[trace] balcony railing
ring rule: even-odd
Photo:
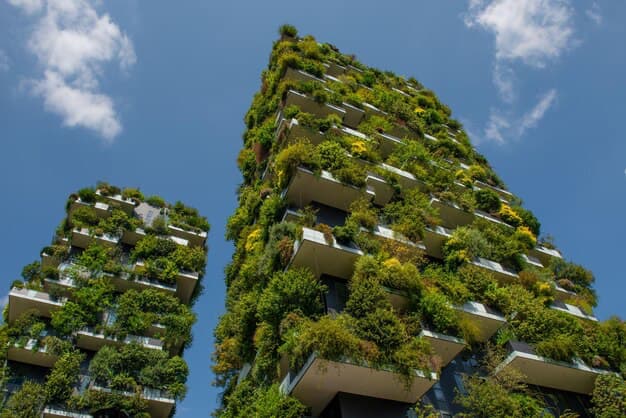
[[[556,361],[537,355],[530,345],[520,342],[509,342],[509,349],[510,353],[506,358],[496,369],[496,374],[507,368],[516,368],[523,376],[523,381],[528,384],[588,395],[593,392],[597,376],[608,372],[587,366],[582,360],[577,359],[571,362]]]
[[[505,267],[499,263],[494,261],[489,260],[479,257],[477,257],[470,263],[490,273],[498,280],[502,282],[509,282],[513,280],[517,280],[519,277],[517,273]]]
[[[148,412],[152,418],[168,418],[175,404],[175,399],[165,391],[149,388],[144,388],[141,392],[141,398],[147,401],[148,405]],[[109,393],[129,397],[135,397],[137,393],[133,392],[112,389],[99,385],[94,382],[90,384],[89,389],[95,391]]]
[[[7,359],[12,361],[44,367],[50,368],[54,366],[59,357],[59,356],[49,352],[39,339],[30,338],[23,346],[16,343],[8,348],[7,353]]]
[[[115,236],[108,234],[96,235],[87,228],[76,228],[72,230],[72,234],[71,245],[81,248],[86,248],[94,241],[101,245],[108,247],[114,247],[120,242],[120,237]]]
[[[577,317],[583,319],[584,319],[595,322],[599,321],[595,316],[588,314],[583,311],[579,307],[556,300],[551,306],[552,309],[560,311]]]
[[[42,413],[42,418],[93,418],[93,415],[85,413],[69,410],[59,406],[46,406]]]
[[[91,327],[87,327],[76,333],[77,346],[85,350],[96,351],[100,350],[102,347],[107,346],[117,347],[126,344],[137,343],[146,348],[159,350],[163,350],[163,341],[154,338],[134,335],[129,335],[122,339],[117,338],[112,336],[108,336],[98,331]]]
[[[374,368],[368,365],[351,361],[347,359],[331,361],[320,358],[313,352],[302,369],[295,373],[291,372],[286,375],[280,386],[282,392],[297,398],[305,405],[310,408],[313,416],[318,416],[335,396],[339,392],[345,392],[363,396],[409,403],[415,403],[430,389],[437,379],[437,375],[433,373],[429,376],[415,369],[413,376],[409,381],[410,385],[405,385],[400,375],[396,372],[389,370]]]
[[[130,214],[138,204],[134,200],[125,198],[118,194],[119,195],[104,196],[99,189],[95,192],[98,195],[109,201],[110,205],[115,207],[116,206]]]

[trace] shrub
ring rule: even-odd
[[[611,374],[604,374],[598,376],[596,380],[592,399],[594,415],[599,418],[616,418],[626,416],[626,384],[621,377]]]
[[[476,203],[476,207],[481,210],[485,212],[492,213],[496,213],[501,209],[502,203],[497,193],[489,189],[481,189],[474,192],[474,196]]]
[[[156,195],[154,195],[147,198],[146,201],[149,205],[159,208],[163,208],[167,205],[166,204],[165,200],[161,197]]]
[[[450,333],[455,333],[457,329],[459,320],[457,311],[452,306],[446,297],[441,293],[434,291],[428,291],[422,295],[420,302],[420,309],[426,321],[432,325],[437,332]]]
[[[86,203],[94,203],[96,202],[96,198],[97,196],[94,189],[92,188],[83,188],[78,191],[78,195],[81,201],[85,202]]]
[[[540,342],[536,346],[536,350],[537,354],[550,358],[554,360],[569,362],[571,361],[575,354],[575,344],[572,336],[566,335],[556,335],[556,336]]]
[[[326,290],[324,286],[315,278],[311,272],[305,269],[298,269],[285,272],[279,272],[275,273],[259,299],[258,302],[257,314],[260,320],[268,322],[277,328],[281,321],[288,312],[296,312],[305,316],[315,316],[321,313],[324,307],[322,303],[321,296]]]
[[[277,184],[279,188],[284,188],[298,166],[303,166],[314,172],[319,171],[320,165],[319,157],[311,143],[307,140],[300,140],[286,147],[277,154],[274,163],[274,168],[277,178]]]
[[[418,242],[421,240],[425,226],[429,224],[438,224],[437,211],[431,207],[428,198],[416,188],[406,191],[403,200],[390,203],[383,208],[383,213],[386,220],[390,223],[393,230],[403,235],[413,242]]]
[[[31,381],[26,381],[18,391],[17,391],[10,397],[0,413],[0,418],[31,418],[40,416],[46,400],[45,391],[42,385]]]

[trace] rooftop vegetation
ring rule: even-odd
[[[312,352],[328,360],[345,359],[395,371],[409,382],[412,370],[439,371],[442,361],[419,332],[426,329],[463,339],[467,347],[493,360],[483,368],[488,379],[468,379],[469,394],[457,400],[472,416],[538,416],[543,410],[542,401],[529,392],[516,375],[493,374],[495,360],[507,341],[522,340],[532,345],[541,356],[566,362],[581,359],[589,365],[622,373],[626,372],[626,325],[616,318],[603,323],[588,321],[550,308],[564,290],[569,291],[566,301],[589,313],[596,304],[592,272],[558,257],[543,266],[525,256],[539,244],[555,249],[552,239],[540,237],[541,225],[519,198],[503,190],[505,186],[482,155],[473,148],[460,123],[452,118],[450,109],[416,80],[367,67],[330,44],[319,43],[311,36],[298,37],[295,27],[284,25],[273,47],[268,68],[263,71],[261,87],[245,117],[247,128],[238,162],[244,180],[239,189],[239,205],[227,223],[226,238],[236,243],[232,262],[226,269],[227,309],[215,330],[216,346],[213,359],[217,385],[224,387],[222,407],[215,415],[225,417],[246,416],[281,410],[281,416],[299,416],[304,408],[297,399],[280,395],[275,389],[288,358],[290,370],[298,371]],[[300,167],[319,177],[326,171],[337,181],[366,192],[368,174],[381,178],[393,192],[389,202],[381,206],[366,198],[354,200],[343,224],[332,227],[319,221],[316,207],[296,207],[297,219],[281,220],[287,206],[283,193]],[[312,270],[289,267],[305,227],[321,231],[328,245],[340,244],[360,249],[364,255],[356,263],[352,277],[347,278],[348,299],[342,313],[325,312],[321,297],[326,290]],[[430,199],[435,198],[474,216],[469,223],[457,226],[442,244],[442,259],[428,257],[421,245],[428,230],[446,222]],[[476,325],[461,316],[457,307],[472,300],[502,312],[508,322],[491,340],[488,351],[477,339]],[[473,261],[480,259],[500,263],[516,280],[503,281]],[[614,387],[623,388],[623,380],[618,378],[594,397],[602,408],[616,400]],[[358,126],[347,127],[340,110],[349,111],[351,106],[364,111]],[[399,290],[409,300],[405,310],[393,309],[388,291]],[[310,106],[287,105],[289,90],[305,94]],[[393,229],[393,239],[375,233],[379,224]],[[245,379],[237,376],[246,363],[252,366]],[[414,187],[407,187],[403,177],[412,176]],[[292,69],[305,72],[294,78]]]
[[[10,347],[25,348],[53,358],[53,366],[43,375],[25,373],[23,368],[15,369],[10,361],[3,366],[3,386],[15,381],[10,390],[14,392],[3,407],[2,416],[38,416],[45,405],[51,405],[65,410],[91,412],[105,408],[119,408],[139,417],[148,417],[146,398],[134,395],[146,390],[157,391],[163,396],[182,399],[186,392],[187,365],[179,355],[192,341],[191,328],[196,319],[188,300],[181,300],[176,292],[177,280],[181,274],[191,275],[196,282],[202,278],[206,261],[205,233],[210,229],[207,221],[196,210],[178,202],[171,206],[158,196],[146,197],[137,189],[121,189],[101,182],[96,188],[85,188],[68,197],[67,216],[58,229],[53,243],[42,250],[42,262],[36,261],[23,268],[22,279],[12,283],[15,289],[37,290],[59,305],[45,316],[36,308],[23,312],[20,317],[8,319],[8,306],[4,312],[4,324],[0,329],[0,342],[5,359]],[[95,239],[76,246],[72,230],[86,228],[92,238],[105,235],[122,238],[112,246]],[[104,341],[96,353],[80,348],[79,338],[84,331]],[[138,231],[137,239],[130,240],[123,238]],[[200,238],[192,242],[185,240],[194,234]],[[195,283],[194,297],[200,292],[200,285]],[[182,235],[179,229],[191,235]]]

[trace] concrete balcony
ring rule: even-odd
[[[325,80],[319,78],[313,75],[302,70],[292,68],[288,67],[284,74],[283,79],[295,82],[307,82],[316,81],[321,83],[325,83]]]
[[[489,260],[479,257],[478,257],[470,263],[477,267],[478,267],[486,272],[490,273],[494,278],[501,282],[506,283],[514,281],[518,279],[519,277],[517,273],[504,267],[504,266],[497,262]]]
[[[163,391],[149,388],[144,388],[140,393],[141,398],[147,402],[148,406],[148,412],[152,418],[168,418],[170,415],[175,404],[175,399],[170,395]],[[133,398],[138,395],[134,392],[115,390],[92,383],[90,386],[90,390],[124,396],[124,397]]]
[[[383,206],[387,204],[392,198],[394,194],[394,189],[385,179],[378,175],[373,173],[369,173],[366,177],[366,185],[369,190],[373,191],[374,195],[374,199],[373,200],[376,205]]]
[[[565,301],[572,298],[576,298],[578,295],[574,292],[561,287],[555,283],[554,292],[555,290],[555,299],[558,301]]]
[[[551,264],[552,259],[562,259],[562,255],[557,249],[552,249],[539,245],[538,244],[535,248],[528,251],[528,254],[538,259],[545,267]]]
[[[111,207],[108,204],[101,202],[90,203],[84,202],[79,198],[71,203],[70,208],[70,213],[79,208],[84,207],[92,207],[99,218],[108,218],[110,215],[110,211]]]
[[[286,375],[280,386],[282,392],[295,397],[310,409],[313,416],[318,416],[335,396],[339,392],[345,392],[358,395],[407,403],[415,403],[430,389],[437,379],[437,375],[433,373],[429,376],[416,369],[409,385],[405,385],[400,374],[389,370],[375,368],[347,360],[332,361],[320,358],[314,353],[309,358],[300,371],[296,374],[291,372]]]
[[[189,303],[199,279],[199,274],[194,272],[179,271],[176,277],[176,283],[172,284],[161,282],[157,280],[146,278],[139,280],[135,280],[137,286],[149,286],[152,288],[158,288],[168,293],[175,291],[177,297],[184,303]],[[139,261],[134,264],[134,269],[140,268],[145,266],[144,262]],[[134,285],[131,282],[130,286]]]
[[[470,301],[461,306],[456,307],[461,317],[468,320],[478,328],[477,342],[485,342],[491,338],[505,323],[506,321],[503,315],[496,311],[489,308],[481,303]]]
[[[377,133],[375,136],[379,143],[379,151],[382,157],[386,158],[399,146],[404,144],[403,140],[392,135],[387,133]]]
[[[465,341],[461,338],[451,336],[425,329],[423,329],[419,336],[428,341],[435,354],[441,358],[442,362],[442,367],[444,367],[450,363],[466,346]]]
[[[342,108],[346,111],[343,121],[344,124],[349,127],[354,129],[358,128],[359,125],[365,116],[365,112],[364,110],[343,101]]]
[[[451,229],[472,223],[474,217],[473,213],[468,212],[453,202],[445,202],[437,198],[433,197],[430,203],[432,207],[438,209],[440,217],[444,226]]]
[[[343,120],[346,114],[346,110],[328,103],[318,103],[312,98],[302,93],[300,93],[294,90],[289,90],[286,95],[284,102],[284,106],[286,107],[294,105],[299,107],[301,111],[312,114],[320,118],[324,118],[332,114],[339,116]]]
[[[474,181],[474,185],[476,189],[488,189],[495,192],[500,198],[504,202],[509,203],[514,199],[514,195],[510,192],[501,188],[494,186],[488,184],[480,181]]]
[[[173,225],[168,225],[168,230],[171,236],[181,239],[186,240],[189,246],[204,247],[207,237],[207,233],[203,231],[197,232],[187,230],[177,227]]]
[[[289,120],[285,119],[281,120],[277,129],[277,136],[283,139],[281,140],[287,144],[294,144],[297,140],[305,138],[309,140],[314,145],[318,145],[326,140],[326,135],[323,133],[308,127],[301,125],[297,119],[293,118]]]
[[[524,262],[540,269],[544,267],[544,265],[536,258],[532,256],[524,254],[521,255],[521,256]]]
[[[385,163],[381,163],[380,167],[390,172],[395,175],[399,183],[403,188],[408,189],[417,188],[424,192],[427,188],[426,184],[422,181],[416,178],[413,174]]]
[[[76,228],[72,230],[71,245],[77,247],[82,248],[86,248],[94,242],[105,247],[114,248],[119,242],[121,238],[108,234],[103,234],[98,236],[93,233],[87,228]]]
[[[355,247],[339,244],[333,237],[330,245],[326,240],[323,233],[310,228],[304,227],[301,239],[294,244],[294,253],[288,268],[303,267],[307,267],[318,277],[324,274],[344,279],[350,279],[354,271],[354,265],[358,257],[362,256],[363,252]]]
[[[328,62],[323,64],[326,70],[326,74],[331,76],[334,77],[338,77],[345,74],[347,72],[347,68],[343,66],[333,62]]]
[[[98,351],[105,346],[118,347],[125,344],[136,343],[140,344],[145,348],[160,350],[163,350],[163,342],[160,340],[148,337],[129,335],[123,339],[118,339],[111,336],[107,336],[102,333],[98,332],[91,328],[86,328],[76,333],[76,345],[80,348],[91,351]]]
[[[594,316],[586,313],[581,309],[577,306],[565,303],[557,300],[549,307],[552,309],[557,310],[577,317],[583,319],[595,322],[599,320]]]
[[[343,210],[348,211],[351,203],[363,197],[370,199],[374,198],[375,193],[373,191],[359,188],[343,183],[332,176],[330,172],[324,171],[318,176],[303,167],[298,167],[286,189],[283,193],[288,203],[297,207],[302,208],[308,205],[312,202],[316,202]]]
[[[68,410],[58,406],[46,406],[42,412],[41,418],[93,418],[93,415],[86,413],[79,412]]]
[[[428,255],[435,258],[442,259],[443,257],[443,246],[448,239],[452,236],[453,230],[437,225],[433,225],[425,228],[424,231],[423,241]]]
[[[496,369],[495,374],[507,368],[514,368],[523,374],[523,381],[528,384],[587,395],[592,393],[595,385],[595,381],[598,376],[608,372],[590,367],[580,360],[576,360],[570,363],[553,360],[537,355],[532,347],[527,344],[519,342],[509,342],[510,353],[506,358]]]
[[[32,365],[49,368],[53,367],[56,362],[60,357],[47,351],[46,347],[41,345],[42,344],[40,340],[30,338],[24,346],[14,345],[9,347],[7,351],[7,359],[9,360]]]
[[[373,105],[369,103],[365,102],[363,102],[363,110],[364,110],[367,117],[371,116],[375,116],[384,117],[388,115],[387,112],[385,112]]]
[[[34,309],[38,312],[40,316],[49,318],[53,310],[60,308],[64,303],[66,299],[53,299],[49,294],[34,290],[26,289],[12,288],[9,294],[8,307],[8,321],[12,322],[28,310]]]
[[[95,193],[108,201],[111,208],[119,207],[122,211],[123,210],[131,215],[137,204],[133,199],[127,199],[118,194],[119,195],[104,196],[99,189]]]

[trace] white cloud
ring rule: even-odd
[[[492,0],[488,1],[470,0],[469,11],[464,22],[470,27],[479,26],[495,35],[496,60],[520,60],[529,65],[536,67],[543,67],[547,61],[559,57],[564,50],[571,46],[574,34],[573,23],[573,10],[568,0]]]
[[[512,140],[518,140],[530,129],[534,128],[545,115],[548,110],[553,106],[557,98],[557,93],[555,89],[551,89],[540,97],[537,103],[528,111],[520,117],[516,117],[510,112],[497,109],[491,109],[489,119],[484,130],[484,139],[492,141],[500,144],[504,144]]]
[[[63,125],[71,127],[82,126],[98,132],[105,140],[109,141],[116,137],[121,131],[121,125],[116,115],[112,100],[107,95],[94,93],[88,89],[83,89],[67,84],[64,78],[54,71],[47,71],[44,78],[35,82],[33,86],[33,92],[43,98],[45,108],[49,111],[59,115],[63,118]]]
[[[22,9],[29,14],[33,14],[39,12],[43,7],[43,0],[8,0],[9,3],[14,6]]]
[[[519,137],[521,137],[527,130],[535,127],[544,116],[548,109],[552,107],[557,97],[557,93],[555,89],[551,89],[543,95],[534,107],[522,117],[519,129]]]
[[[603,17],[601,13],[600,5],[597,1],[593,1],[593,2],[590,8],[585,11],[585,13],[589,19],[593,21],[595,24],[599,25],[602,23]]]
[[[103,76],[106,65],[117,62],[121,70],[126,71],[137,61],[132,43],[107,14],[99,14],[95,7],[100,1],[78,0],[8,0],[15,6],[30,14],[40,12],[28,42],[29,49],[37,58],[43,69],[43,75],[39,80],[32,80],[33,94],[43,97],[45,109],[62,117],[64,125],[72,127],[80,126],[94,131],[106,140],[111,140],[121,132],[122,127],[112,99],[100,90],[99,79]]]
[[[10,69],[10,61],[8,56],[4,51],[0,49],[0,73],[9,71]]]
[[[479,27],[493,34],[495,45],[495,61],[493,73],[493,81],[502,100],[510,104],[517,98],[513,63],[520,62],[534,68],[543,68],[575,44],[573,21],[573,9],[568,0],[469,0],[468,12],[465,17],[465,24],[470,28]]]

